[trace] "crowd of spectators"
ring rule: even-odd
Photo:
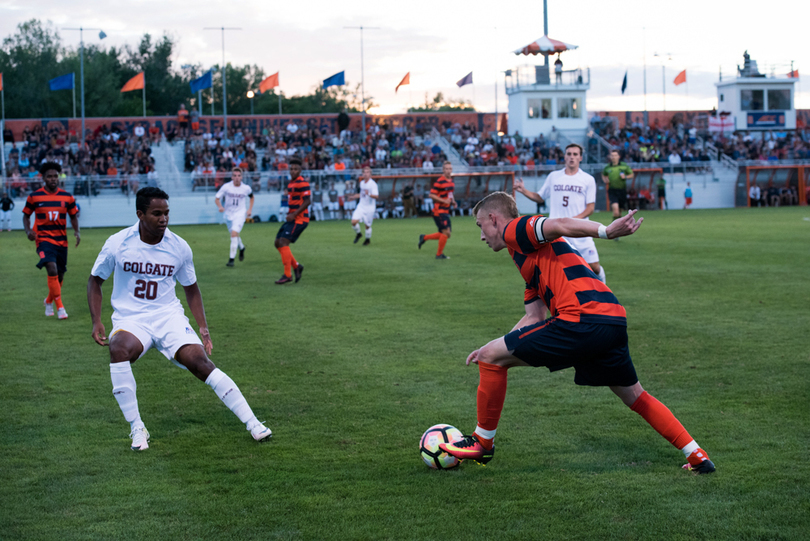
[[[469,123],[462,124],[456,123],[451,125],[447,124],[441,128],[442,135],[446,137],[462,158],[471,166],[523,166],[530,169],[538,165],[555,165],[563,163],[563,151],[561,147],[559,134],[554,128],[547,137],[541,135],[533,139],[521,136],[517,131],[512,135],[505,135],[496,139],[479,134]]]

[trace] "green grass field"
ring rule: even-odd
[[[0,234],[1,425],[0,538],[5,539],[584,539],[810,539],[810,391],[808,335],[810,328],[810,209],[783,208],[650,212],[637,235],[620,241],[596,241],[609,284],[628,312],[631,352],[643,387],[670,407],[718,466],[714,476],[695,476],[680,469],[684,457],[606,389],[575,387],[572,370],[512,369],[494,460],[485,468],[471,463],[447,472],[425,468],[416,450],[421,432],[435,423],[450,423],[467,433],[474,428],[477,369],[463,365],[468,352],[505,333],[521,317],[523,284],[507,253],[492,253],[481,241],[471,218],[456,218],[445,261],[434,260],[435,241],[416,251],[417,234],[434,232],[432,219],[375,221],[373,246],[354,245],[348,223],[313,223],[292,249],[307,269],[300,284],[275,286],[282,264],[273,246],[275,224],[247,224],[243,237],[248,247],[245,262],[226,269],[228,242],[225,226],[183,226],[172,228],[192,245],[214,346],[212,360],[238,383],[257,415],[275,431],[272,442],[258,446],[211,389],[152,350],[134,366],[141,414],[153,438],[148,452],[130,452],[129,428],[112,396],[107,351],[93,343],[84,287],[92,264],[105,239],[117,229],[84,230],[81,247],[72,250],[62,296],[70,316],[65,322],[43,316],[46,274],[36,269],[33,245],[19,232]],[[104,320],[109,332],[111,279],[105,286]]]

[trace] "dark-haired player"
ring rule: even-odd
[[[666,406],[644,391],[638,379],[629,353],[625,311],[611,291],[593,272],[582,257],[561,237],[616,238],[633,234],[644,219],[634,220],[634,211],[607,226],[581,219],[532,216],[520,217],[514,199],[506,193],[496,191],[479,202],[473,211],[482,239],[494,252],[507,248],[526,283],[524,296],[525,314],[509,333],[472,352],[466,363],[478,363],[480,376],[477,398],[477,427],[471,436],[439,447],[456,457],[488,463],[494,455],[494,440],[506,393],[508,368],[522,366],[545,366],[551,371],[574,367],[576,385],[607,386],[627,405],[688,458],[684,468],[710,474],[716,469],[705,453]],[[551,314],[550,319],[542,320],[547,306]]]
[[[295,242],[309,223],[309,213],[308,208],[311,202],[310,184],[301,174],[302,162],[296,158],[289,161],[291,180],[287,187],[289,211],[286,216],[286,222],[282,225],[277,234],[274,245],[281,255],[284,268],[284,273],[275,284],[284,284],[292,282],[292,272],[295,272],[295,282],[300,281],[304,266],[296,261],[289,247],[290,244]]]
[[[68,315],[64,307],[61,296],[61,287],[66,269],[68,250],[66,219],[69,215],[77,246],[80,242],[80,231],[77,206],[75,200],[71,194],[59,188],[59,175],[63,169],[58,163],[45,162],[40,168],[45,186],[33,192],[28,196],[23,212],[23,224],[29,240],[36,242],[36,250],[40,260],[37,264],[38,268],[46,267],[49,294],[44,301],[46,317],[54,315],[53,304],[57,306],[58,319],[67,319]],[[30,218],[33,213],[35,217],[34,230],[31,226]]]
[[[236,384],[207,358],[212,350],[201,293],[197,284],[192,252],[186,241],[168,230],[169,214],[168,194],[158,188],[148,187],[140,190],[135,198],[138,223],[111,236],[105,243],[93,267],[88,281],[87,294],[93,327],[92,338],[101,346],[107,346],[104,326],[101,321],[102,283],[114,273],[111,301],[114,312],[112,316],[113,329],[109,339],[110,369],[114,395],[126,419],[131,425],[132,450],[139,451],[147,449],[150,436],[140,416],[136,394],[136,385],[131,365],[152,347],[211,387],[220,399],[243,423],[256,441],[264,441],[272,436],[271,430],[258,421]],[[174,289],[177,281],[183,286],[187,302],[199,328],[202,341],[192,329]]]
[[[455,187],[452,177],[452,164],[447,160],[443,165],[443,173],[435,183],[429,193],[430,199],[434,201],[433,216],[438,229],[437,233],[419,236],[418,248],[421,249],[422,245],[428,240],[438,240],[438,245],[436,259],[449,259],[443,252],[445,246],[447,241],[451,235],[451,230],[450,209],[458,206],[453,196]]]

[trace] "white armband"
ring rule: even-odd
[[[543,232],[543,225],[547,217],[541,217],[537,219],[534,225],[534,229],[536,237],[538,243],[543,243],[547,242]]]
[[[598,229],[598,234],[599,238],[604,239],[608,239],[607,230],[606,232],[607,227],[604,225],[600,225]]]

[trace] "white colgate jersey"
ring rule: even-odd
[[[105,243],[93,266],[91,274],[105,280],[114,272],[113,290],[111,298],[112,306],[115,312],[114,316],[123,317],[142,316],[167,310],[184,310],[175,292],[175,283],[179,281],[182,286],[192,286],[196,281],[192,252],[187,242],[167,229],[161,242],[155,245],[146,244],[140,239],[138,223],[111,236]]]
[[[580,169],[575,175],[566,175],[564,169],[550,173],[542,187],[538,193],[547,204],[550,218],[574,217],[584,212],[587,205],[595,202],[596,188],[594,177]]]
[[[377,183],[372,178],[367,181],[360,181],[359,186],[359,191],[360,195],[359,200],[359,206],[370,207],[376,208],[376,200],[370,196],[378,196],[379,194]]]
[[[233,215],[242,212],[246,212],[246,199],[252,195],[252,188],[243,182],[237,188],[231,180],[220,187],[216,194],[216,198],[219,199],[224,208],[227,215]]]

